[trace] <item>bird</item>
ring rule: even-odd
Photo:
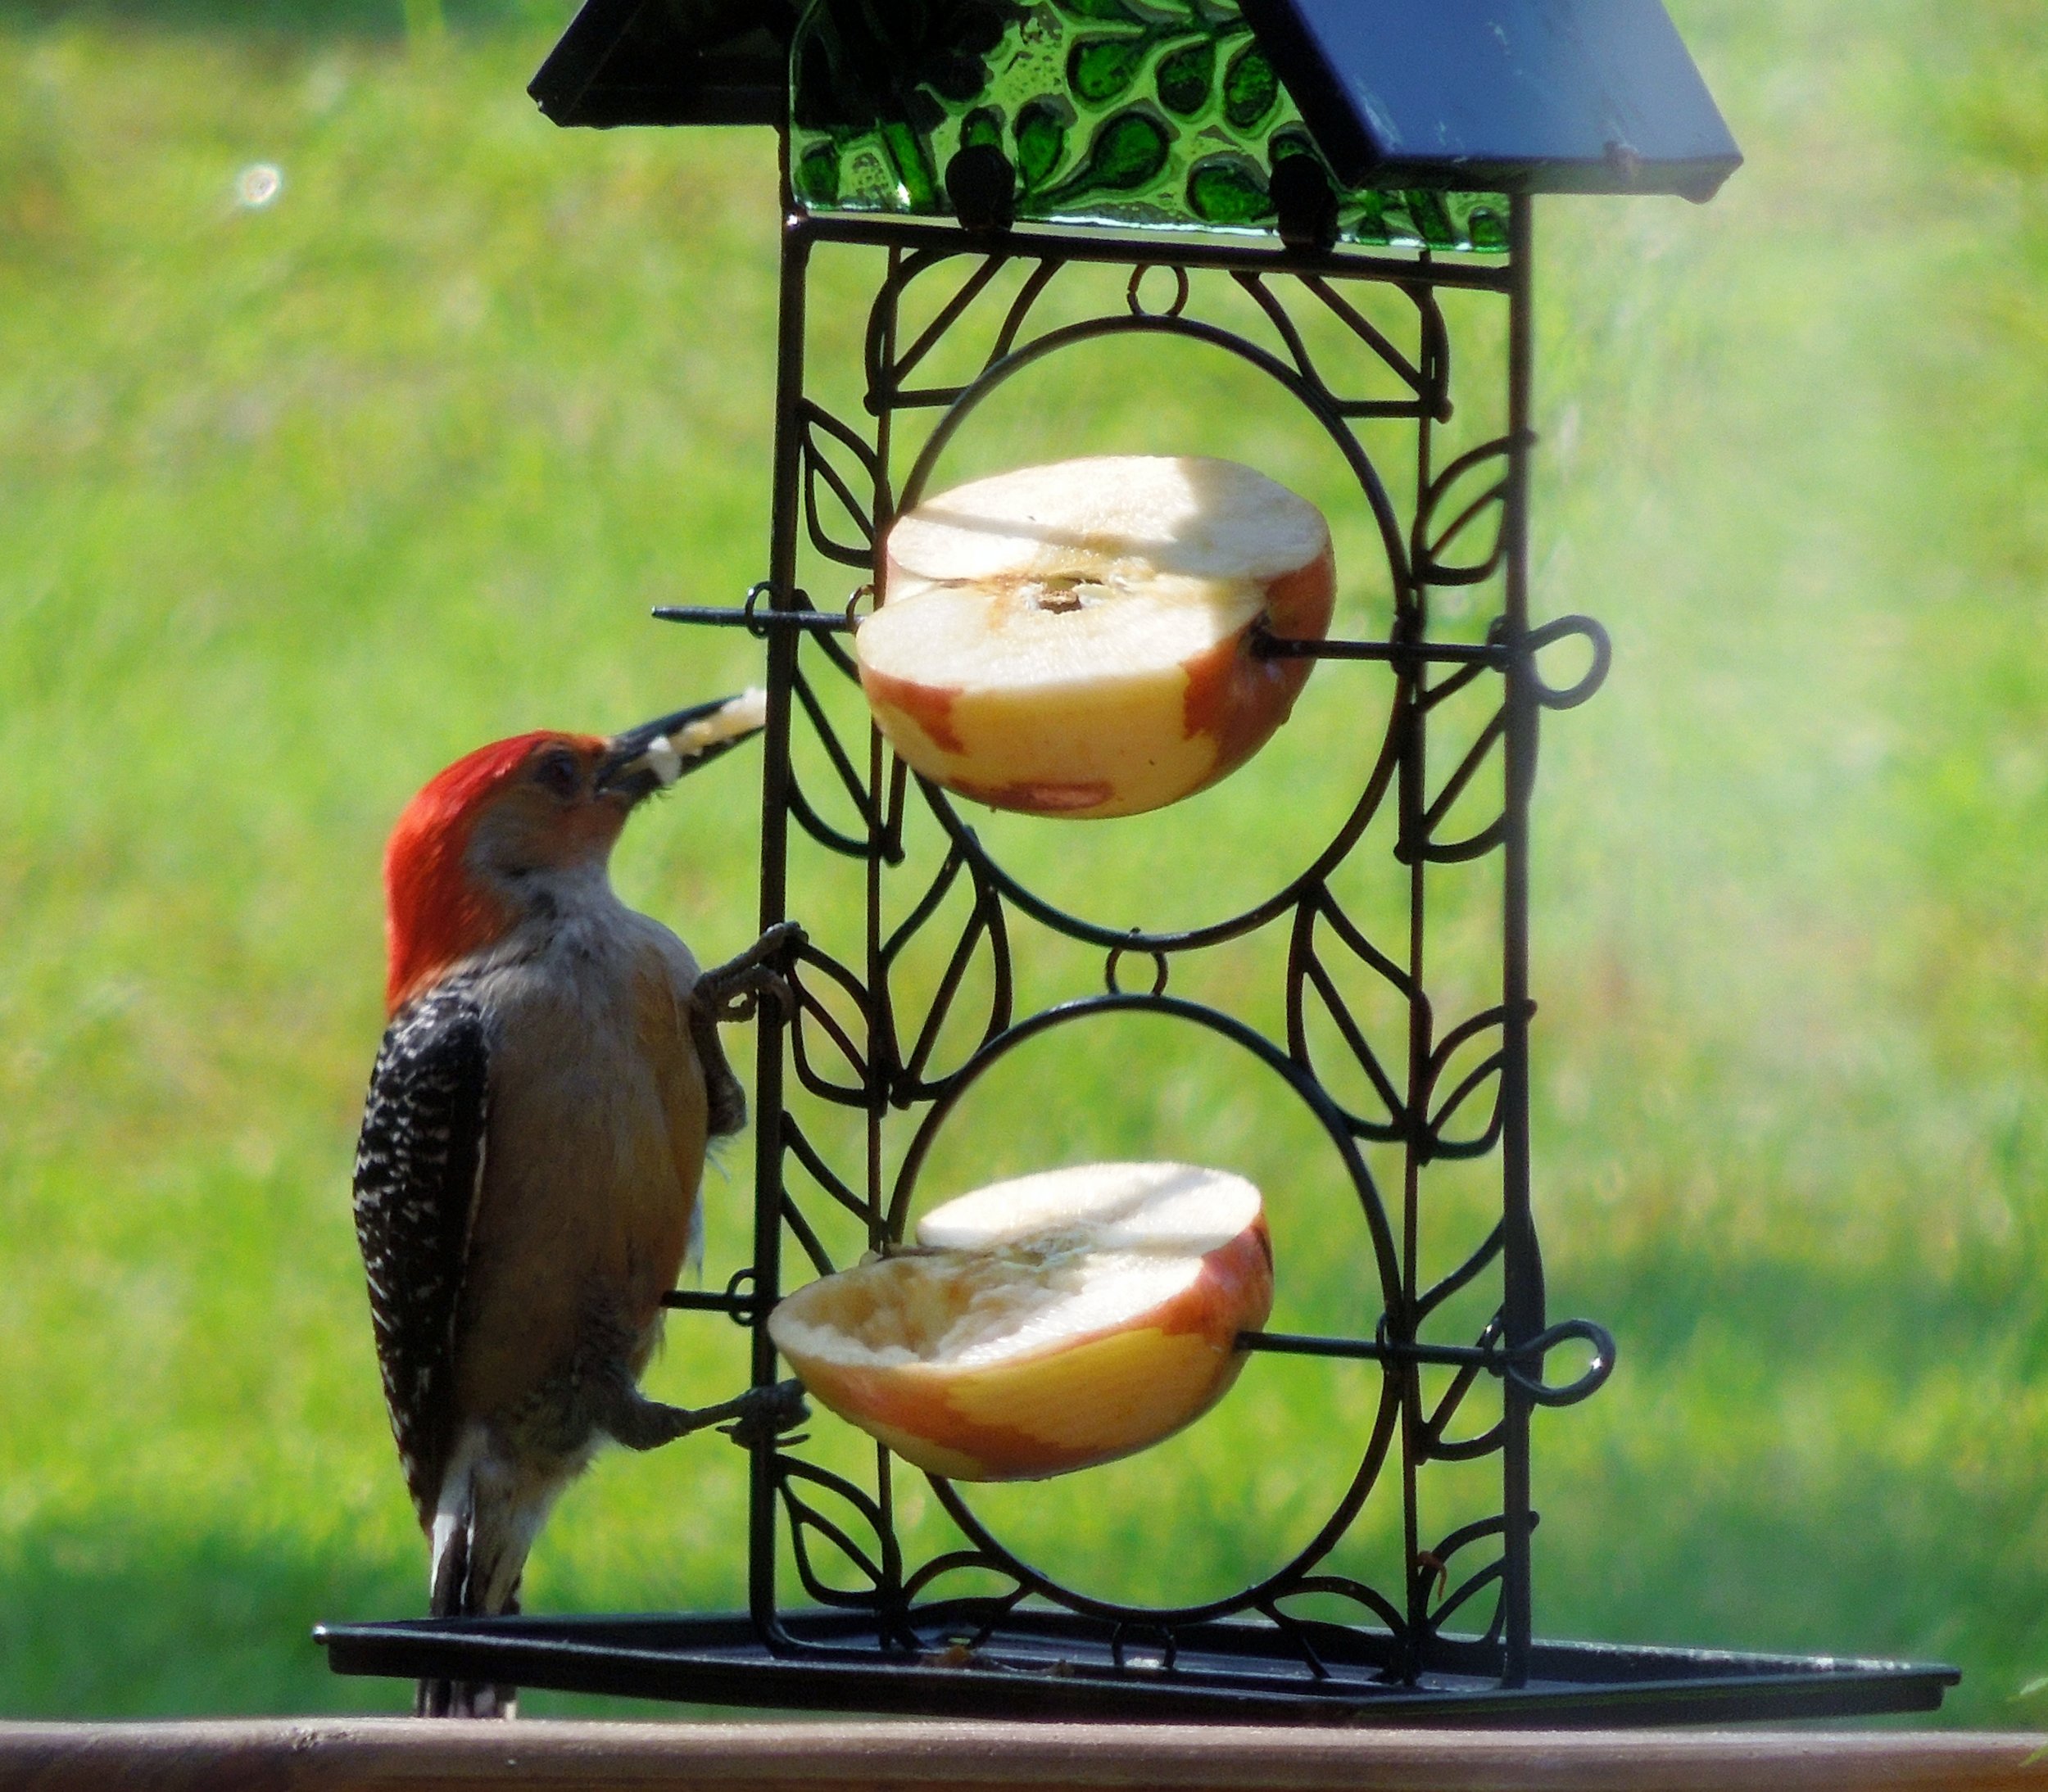
[[[354,1168],[354,1211],[386,1403],[408,1491],[430,1545],[430,1613],[437,1618],[516,1613],[525,1561],[552,1504],[607,1441],[642,1451],[716,1423],[750,1446],[801,1421],[797,1383],[758,1387],[702,1410],[672,1406],[642,1395],[637,1382],[661,1337],[664,1296],[701,1247],[700,1183],[708,1144],[743,1127],[746,1100],[721,1049],[717,1027],[789,994],[780,971],[804,942],[794,922],[771,927],[732,962],[706,971],[669,929],[623,904],[609,878],[610,852],[632,812],[763,726],[765,699],[759,690],[682,710],[613,736],[532,731],[476,749],[433,777],[403,810],[385,850],[387,1025],[371,1075]],[[515,1690],[494,1683],[424,1680],[415,1704],[423,1716],[511,1716]]]

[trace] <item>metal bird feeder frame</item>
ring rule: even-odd
[[[803,13],[701,0],[591,0],[533,84],[544,111],[563,124],[772,122],[782,129],[783,223],[769,572],[741,607],[659,611],[675,622],[743,627],[763,644],[768,693],[759,915],[813,927],[793,974],[796,1011],[759,1024],[752,1260],[721,1292],[673,1294],[670,1306],[750,1328],[754,1382],[778,1378],[766,1316],[793,1279],[836,1267],[827,1214],[872,1250],[900,1242],[920,1169],[939,1129],[981,1075],[1023,1043],[1101,1016],[1160,1016],[1240,1047],[1304,1102],[1341,1163],[1365,1227],[1359,1323],[1348,1331],[1244,1335],[1257,1356],[1342,1358],[1377,1382],[1353,1471],[1324,1523],[1280,1565],[1231,1592],[1181,1604],[1132,1604],[1072,1588],[1008,1546],[955,1484],[929,1481],[958,1537],[921,1560],[900,1534],[904,1468],[878,1445],[859,1481],[787,1441],[752,1448],[745,1614],[459,1619],[326,1627],[333,1667],[714,1703],[933,1713],[1496,1724],[1693,1722],[1931,1709],[1957,1676],[1942,1666],[1538,1641],[1532,1622],[1531,1415],[1592,1396],[1615,1360],[1602,1326],[1550,1315],[1530,1203],[1529,821],[1541,725],[1595,693],[1609,669],[1607,637],[1590,618],[1531,618],[1529,571],[1534,195],[1555,190],[1711,193],[1740,158],[1656,0],[1598,7],[1524,0],[818,0]],[[1007,382],[1077,347],[1140,339],[1203,346],[1255,369],[1343,455],[1384,554],[1392,627],[1371,638],[1262,641],[1259,651],[1357,663],[1323,675],[1378,683],[1384,717],[1349,812],[1307,867],[1229,919],[1158,932],[1070,912],[1008,867],[955,799],[908,771],[831,689],[855,675],[846,641],[890,518],[918,501],[954,433]],[[1497,996],[1474,1012],[1442,1012],[1426,949],[1439,881],[1497,861]],[[879,260],[854,414],[836,414],[819,395],[806,325],[815,264],[850,247]],[[1455,394],[1447,294],[1504,308],[1506,388],[1498,432],[1460,453],[1440,448]],[[1284,941],[1277,1029],[1175,990],[1181,966],[1258,934]],[[1433,1280],[1420,1274],[1432,1174],[1461,1159],[1497,1167],[1497,1213]],[[1408,908],[1385,939],[1348,912],[1335,880],[1382,816]],[[1101,984],[1020,1012],[1016,954],[1052,937],[1088,954]],[[1400,1502],[1401,1566],[1379,1586],[1331,1560],[1373,1496]],[[1496,1462],[1497,1509],[1436,1535],[1429,1493],[1440,1464]],[[866,880],[863,936],[820,939],[805,889],[828,862],[857,864]],[[922,934],[963,926],[928,1002],[908,1002],[898,971]],[[1119,301],[1054,321],[1047,298],[1089,266],[1128,272]],[[965,1059],[937,1068],[940,1039],[972,974],[988,991]],[[1375,1041],[1346,993],[1375,979],[1405,1016],[1405,1039]],[[804,1102],[861,1115],[865,1150],[835,1161]],[[1584,669],[1570,682],[1546,677],[1547,650],[1575,639]],[[1334,1049],[1371,1102],[1345,1105],[1325,1079]],[[1483,1324],[1450,1329],[1458,1294],[1491,1289]],[[1380,472],[1395,439],[1411,477],[1402,503]],[[939,845],[919,862],[906,828],[929,817]],[[1475,822],[1474,794],[1498,787],[1498,809]],[[1432,612],[1453,591],[1465,604],[1448,629]]]

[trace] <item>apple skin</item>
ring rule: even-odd
[[[941,786],[994,808],[1068,818],[1102,818],[1146,812],[1205,789],[1249,759],[1287,718],[1314,663],[1308,658],[1261,658],[1251,640],[1260,621],[1275,637],[1321,640],[1327,636],[1336,593],[1334,554],[1327,543],[1318,558],[1268,582],[1262,609],[1241,629],[1180,664],[1044,690],[967,690],[907,680],[860,664],[861,681],[877,726],[905,763]]]
[[[1215,740],[1216,762],[1197,790],[1215,782],[1249,759],[1289,717],[1315,663],[1310,658],[1262,658],[1253,650],[1250,629],[1186,665],[1188,685],[1184,703],[1184,729],[1188,735]],[[1268,632],[1278,639],[1321,640],[1326,638],[1334,611],[1335,586],[1334,554],[1327,548],[1317,561],[1268,583],[1264,620]]]
[[[1028,1355],[963,1369],[926,1361],[885,1368],[849,1365],[784,1351],[812,1396],[914,1465],[954,1481],[1001,1482],[1040,1479],[1116,1459],[1161,1441],[1207,1412],[1233,1385],[1245,1360],[1237,1336],[1262,1326],[1273,1303],[1273,1260],[1263,1213],[1236,1236],[1205,1254],[1195,1279],[1170,1299],[1114,1328],[1061,1339]]]

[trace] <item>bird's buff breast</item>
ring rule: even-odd
[[[691,967],[651,946],[610,963],[581,964],[568,976],[507,971],[496,1006],[506,1021],[492,1057],[491,1106],[483,1178],[472,1235],[469,1275],[455,1345],[458,1402],[467,1414],[484,1419],[527,1408],[538,1392],[623,1371],[637,1378],[659,1337],[661,1296],[673,1286],[691,1238],[706,1137],[706,1091],[681,1001]]]

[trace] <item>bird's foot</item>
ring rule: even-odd
[[[701,1409],[680,1408],[634,1394],[614,1416],[605,1429],[622,1446],[641,1452],[656,1448],[714,1425],[746,1447],[772,1439],[801,1423],[809,1414],[800,1383],[793,1380],[761,1388],[750,1388],[730,1401]]]
[[[792,1378],[765,1387],[750,1388],[728,1404],[740,1410],[734,1419],[720,1428],[723,1434],[741,1447],[750,1449],[762,1444],[778,1441],[790,1446],[804,1441],[803,1437],[788,1436],[807,1420],[810,1413],[801,1382]]]
[[[763,994],[773,999],[785,1020],[794,1011],[795,997],[784,975],[775,967],[775,960],[791,961],[808,938],[799,923],[786,921],[768,929],[754,944],[728,962],[701,973],[691,998],[699,1013],[714,1023],[740,1022],[752,1018]]]

